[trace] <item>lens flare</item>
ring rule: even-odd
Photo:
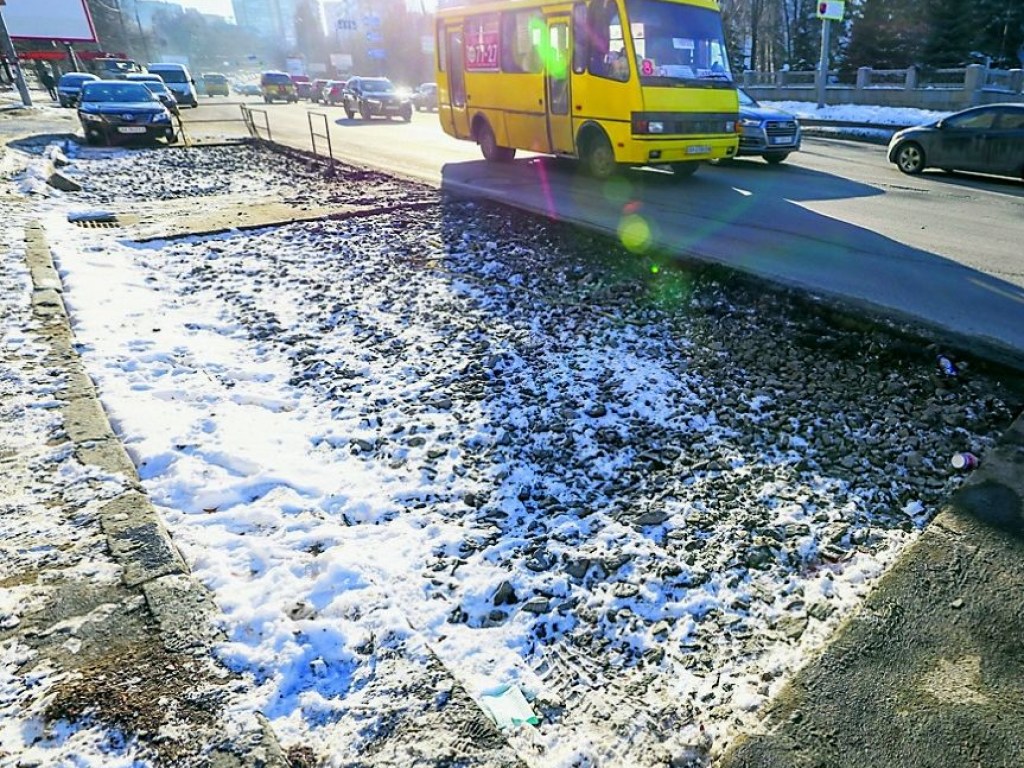
[[[652,245],[652,233],[651,228],[646,219],[637,214],[628,214],[621,219],[618,229],[619,238],[625,248],[633,253],[644,253]]]

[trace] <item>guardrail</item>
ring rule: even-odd
[[[267,110],[253,108],[246,105],[239,105],[251,137],[262,140],[263,138],[260,134],[260,128],[257,124],[253,114],[261,114],[263,127],[266,133],[266,141],[273,141]]]
[[[330,132],[329,118],[327,114],[319,111],[307,111],[307,120],[309,128],[312,151],[315,157],[319,159],[320,155],[317,148],[317,138],[326,140],[327,150],[327,154],[326,158],[329,162],[328,176],[333,176],[335,173],[335,167],[336,161],[333,155],[333,150]],[[313,115],[323,119],[323,133],[319,133],[314,130],[313,121]]]

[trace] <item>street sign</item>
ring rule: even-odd
[[[844,0],[821,0],[817,5],[817,18],[825,20],[836,21],[842,20],[845,10],[845,4]]]

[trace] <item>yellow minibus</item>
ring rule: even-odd
[[[734,157],[738,146],[738,99],[728,60],[718,4],[715,0],[590,0],[586,2],[540,2],[536,0],[451,0],[438,8],[436,26],[436,56],[439,114],[443,129],[454,137],[478,142],[487,161],[509,161],[519,149],[580,159],[595,177],[606,178],[622,165],[670,166],[680,176],[692,175],[702,161]]]

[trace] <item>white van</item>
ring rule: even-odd
[[[168,88],[174,95],[178,104],[198,107],[198,97],[195,82],[186,66],[178,63],[150,63],[147,68],[149,73],[156,74],[164,81]]]

